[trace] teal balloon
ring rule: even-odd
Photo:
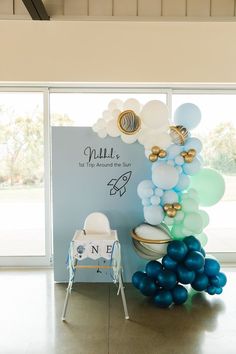
[[[220,295],[223,291],[224,290],[220,287],[217,287],[215,291],[215,294]]]
[[[145,269],[148,277],[149,276],[151,278],[155,279],[156,281],[158,273],[162,270],[162,264],[160,262],[153,260],[151,261],[146,264],[146,268]]]
[[[138,271],[134,273],[132,277],[132,284],[133,284],[135,288],[139,289],[141,281],[143,278],[147,277],[146,273],[139,271]]]
[[[224,287],[225,286],[227,282],[227,278],[225,274],[221,272],[219,272],[218,277],[220,282],[219,283],[221,287]]]
[[[151,278],[147,276],[142,278],[140,282],[139,289],[143,295],[148,296],[154,296],[156,294],[157,290],[157,286],[155,281]]]
[[[199,202],[201,206],[211,206],[216,204],[223,197],[225,190],[225,182],[221,174],[215,170],[208,168],[204,168],[195,175],[191,177],[191,182],[190,187],[195,189],[198,193],[199,198]]]
[[[185,259],[184,264],[185,265],[187,269],[191,270],[195,270],[193,271],[200,269],[204,266],[204,262],[205,262],[203,255],[200,252],[196,251],[190,251],[187,255]]]
[[[191,285],[193,289],[195,289],[197,291],[202,291],[206,290],[209,284],[209,281],[208,277],[204,274],[197,274],[194,280]]]
[[[216,287],[211,285],[207,287],[206,292],[210,295],[215,295],[216,293]]]
[[[180,264],[177,268],[177,278],[180,283],[185,284],[189,284],[193,282],[195,278],[195,272],[191,270],[187,269],[187,268]]]
[[[170,270],[175,270],[178,264],[177,261],[174,260],[167,255],[165,255],[162,260],[162,265],[163,265],[165,269]]]
[[[178,284],[171,290],[172,295],[174,304],[178,305],[182,304],[186,301],[188,297],[188,293],[187,289],[183,286]]]
[[[177,280],[177,278],[175,272],[168,270],[162,270],[157,274],[158,285],[168,290],[172,289],[176,284]]]
[[[194,104],[190,103],[186,103],[184,104],[183,104],[177,108],[174,114],[174,121],[176,125],[181,125],[185,127],[185,128],[189,130],[193,129],[200,123],[201,117],[201,112],[199,108]]]
[[[184,242],[179,240],[175,240],[170,242],[167,248],[167,253],[169,257],[178,262],[183,260],[185,257],[188,251],[188,249]]]
[[[185,237],[183,241],[186,245],[187,246],[189,251],[201,251],[201,244],[196,237],[192,236],[187,236],[189,237]]]
[[[173,302],[173,298],[171,292],[168,290],[162,290],[158,291],[156,296],[154,298],[154,302],[158,307],[163,308],[168,308]]]
[[[218,275],[220,270],[220,266],[219,262],[214,259],[209,258],[205,258],[205,262],[204,269],[206,275],[210,277]]]
[[[221,286],[220,283],[220,279],[218,275],[216,276],[214,276],[209,278],[210,284],[216,287],[220,287]]]

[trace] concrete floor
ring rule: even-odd
[[[53,275],[51,270],[11,270],[3,269],[1,273],[0,310],[0,354],[130,354],[236,354],[236,292],[235,269],[227,269],[228,284],[221,296],[211,296],[194,293],[186,305],[173,307],[167,310],[156,308],[150,303],[135,289],[130,284],[126,286],[126,293],[131,320],[124,320],[121,298],[116,296],[116,287],[112,284],[76,284],[69,303],[67,322],[61,322],[60,317],[65,294],[66,284],[53,284]]]

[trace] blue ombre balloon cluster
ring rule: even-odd
[[[167,249],[167,254],[163,257],[161,262],[153,260],[147,263],[145,272],[138,271],[133,274],[132,281],[133,285],[144,295],[152,298],[157,307],[166,308],[174,304],[178,305],[186,302],[188,295],[188,291],[184,285],[190,284],[193,289],[197,291],[204,291],[211,295],[221,294],[226,283],[227,279],[224,273],[220,272],[220,265],[217,260],[206,257],[205,252],[200,243],[194,236],[188,236],[183,241],[175,240],[170,242]]]

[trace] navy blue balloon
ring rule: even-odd
[[[223,291],[222,287],[216,287],[216,289],[215,294],[220,295]]]
[[[181,285],[176,285],[171,291],[173,299],[173,302],[177,305],[182,304],[187,301],[188,296],[188,292],[186,288]]]
[[[185,237],[183,241],[187,246],[189,251],[200,251],[201,249],[201,244],[200,242],[196,237],[192,236],[187,236],[189,237]]]
[[[183,241],[175,240],[171,242],[170,242],[167,248],[167,253],[169,257],[178,262],[183,260],[185,257],[188,251],[188,249],[186,245]]]
[[[154,279],[156,279],[159,272],[162,268],[162,264],[160,262],[153,260],[149,262],[146,265],[146,269],[145,269],[148,276]]]
[[[171,292],[168,290],[160,290],[156,295],[153,300],[156,305],[161,308],[166,308],[170,306],[173,302],[173,300]]]
[[[219,279],[219,283],[220,287],[224,287],[225,286],[227,282],[227,278],[225,274],[220,272],[219,273],[218,275],[217,275]]]
[[[185,284],[189,284],[193,282],[195,278],[195,272],[191,270],[188,269],[182,265],[178,265],[177,270],[177,278],[180,283]]]
[[[216,287],[221,287],[220,283],[220,279],[218,275],[217,276],[209,277],[210,284]]]
[[[178,263],[167,255],[165,255],[162,260],[162,263],[165,269],[170,270],[176,270],[176,268],[178,264]]]
[[[207,276],[204,274],[197,274],[193,282],[194,283],[191,283],[192,288],[198,291],[201,291],[206,290],[209,284],[209,280]]]
[[[208,285],[206,292],[210,295],[215,295],[216,293],[216,287],[211,285],[209,287]]]
[[[200,252],[196,251],[189,251],[185,259],[184,264],[189,270],[196,270],[201,269],[204,265],[204,263],[205,261],[203,256]]]
[[[167,270],[161,270],[158,275],[157,277],[158,283],[158,285],[168,290],[173,288],[176,285],[177,279],[175,272]]]
[[[204,268],[205,274],[211,277],[214,276],[218,275],[218,274],[220,270],[220,266],[219,262],[213,259],[209,258],[205,258],[205,263]]]
[[[205,258],[206,254],[206,253],[204,249],[202,247],[200,251]]]
[[[157,290],[157,286],[154,280],[151,278],[147,276],[140,280],[140,282],[139,289],[143,295],[148,296],[154,296],[156,294]]]

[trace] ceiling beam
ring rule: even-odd
[[[50,20],[50,17],[47,12],[44,5],[42,0],[22,0],[26,8],[30,15],[33,20]]]

